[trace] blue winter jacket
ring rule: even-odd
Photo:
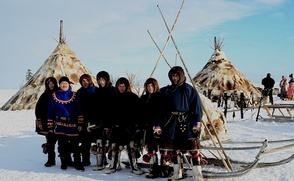
[[[195,88],[186,83],[180,86],[170,85],[163,87],[160,91],[166,96],[167,104],[167,114],[164,125],[163,132],[165,138],[171,140],[177,139],[175,135],[178,118],[176,116],[172,116],[172,112],[184,112],[187,117],[185,121],[187,127],[186,138],[188,139],[193,137],[192,132],[193,125],[195,125],[200,122],[201,122],[203,113],[202,112],[202,104],[198,93]]]

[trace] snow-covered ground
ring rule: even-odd
[[[34,114],[34,110],[26,110],[22,111],[0,111],[0,181],[23,180],[40,180],[44,181],[49,180],[78,180],[89,181],[93,180],[104,181],[124,180],[133,181],[147,180],[144,175],[135,175],[131,173],[129,169],[124,168],[119,172],[107,175],[102,171],[92,171],[95,160],[94,156],[91,157],[92,165],[87,167],[84,172],[81,172],[69,167],[66,171],[60,169],[60,159],[56,159],[57,163],[56,166],[48,168],[44,166],[48,155],[43,154],[40,146],[45,140],[43,136],[37,135],[34,131],[34,123],[35,119]],[[233,120],[232,113],[228,113],[227,118],[227,131],[226,139],[236,141],[255,141],[289,139],[294,139],[294,122],[283,122],[285,123],[271,122],[255,121],[257,110],[249,110],[244,113],[244,119],[240,119],[240,114],[236,112],[236,116]],[[250,180],[285,181],[294,180],[294,161],[280,166],[265,168],[256,168],[244,176],[236,178],[235,180],[246,181]],[[226,151],[227,155],[234,159],[246,161],[253,161],[258,150],[249,151]],[[260,161],[263,162],[270,162],[280,160],[294,154],[293,148],[276,154],[268,154],[263,156]],[[0,90],[0,107],[17,91],[15,90]],[[261,109],[260,116],[267,117],[266,111]],[[269,144],[269,148],[273,148],[280,145]],[[159,181],[168,180],[163,178],[158,178]],[[279,98],[275,98],[276,102],[280,101]],[[231,177],[224,180],[233,180]],[[192,180],[192,178],[187,178],[184,180]],[[208,144],[208,142],[203,142],[203,144]],[[225,143],[223,146],[226,147]]]

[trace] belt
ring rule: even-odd
[[[56,119],[59,119],[64,121],[68,121],[72,119],[73,118],[68,117],[64,117],[56,116]]]
[[[173,111],[175,112],[171,112],[171,114],[177,116],[184,115],[188,112],[183,112]]]

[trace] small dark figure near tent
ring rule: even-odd
[[[266,77],[262,79],[262,85],[264,86],[263,95],[265,97],[269,96],[270,103],[273,104],[273,94],[272,96],[273,89],[275,82],[273,78],[271,78],[271,74],[269,72]]]

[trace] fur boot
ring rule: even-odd
[[[61,163],[61,168],[62,170],[66,170],[67,168],[67,162],[66,157],[60,157]]]
[[[193,176],[195,181],[204,181],[203,175],[202,174],[202,170],[200,165],[197,165],[192,167]]]
[[[83,166],[87,166],[91,165],[90,158],[90,154],[91,153],[85,152],[83,153],[82,154],[82,164]]]
[[[134,146],[134,142],[132,141],[131,140],[128,150],[127,148],[128,153],[129,161],[131,169],[131,172],[135,174],[140,175],[144,173],[144,171],[140,169],[137,165],[137,159],[136,150]]]
[[[161,151],[160,167],[159,172],[160,170],[159,176],[163,178],[167,178],[171,176],[171,171],[170,167],[171,159],[171,153],[169,153],[166,149],[165,151]]]
[[[111,153],[110,151],[111,156],[111,160],[109,169],[105,170],[104,174],[105,172],[105,174],[109,174],[113,173],[117,171],[118,159],[119,151],[116,146],[116,144],[112,144],[111,147]]]
[[[183,179],[183,176],[182,171],[181,164],[173,164],[173,175],[167,180],[176,180]]]
[[[151,166],[151,170],[149,174],[145,176],[147,177],[145,178],[158,178],[160,173],[160,169],[158,163],[158,158],[156,153],[149,154],[150,156],[150,160],[149,162]]]
[[[56,164],[55,159],[56,156],[55,151],[55,146],[53,145],[49,145],[48,148],[48,161],[44,164],[46,167],[50,167],[55,165]]]
[[[104,158],[105,158],[103,154],[103,151],[102,140],[97,140],[97,144],[96,142],[97,147],[96,154],[97,152],[96,157],[96,164],[94,168],[93,169],[94,171],[103,170],[105,168],[104,163]]]
[[[191,158],[191,162],[190,160],[192,167],[192,171],[194,180],[197,181],[204,181],[203,174],[202,176],[202,171],[200,161],[201,161],[201,157],[200,153],[196,152],[197,153],[190,154],[192,155]]]
[[[181,156],[179,151],[177,151],[176,154],[178,156],[173,156],[173,175],[168,179],[172,180],[176,180],[183,179],[182,166],[181,160]]]
[[[80,154],[76,154],[75,156],[74,154],[74,161],[75,169],[80,171],[84,171],[85,170],[84,166],[83,166],[81,161]]]

